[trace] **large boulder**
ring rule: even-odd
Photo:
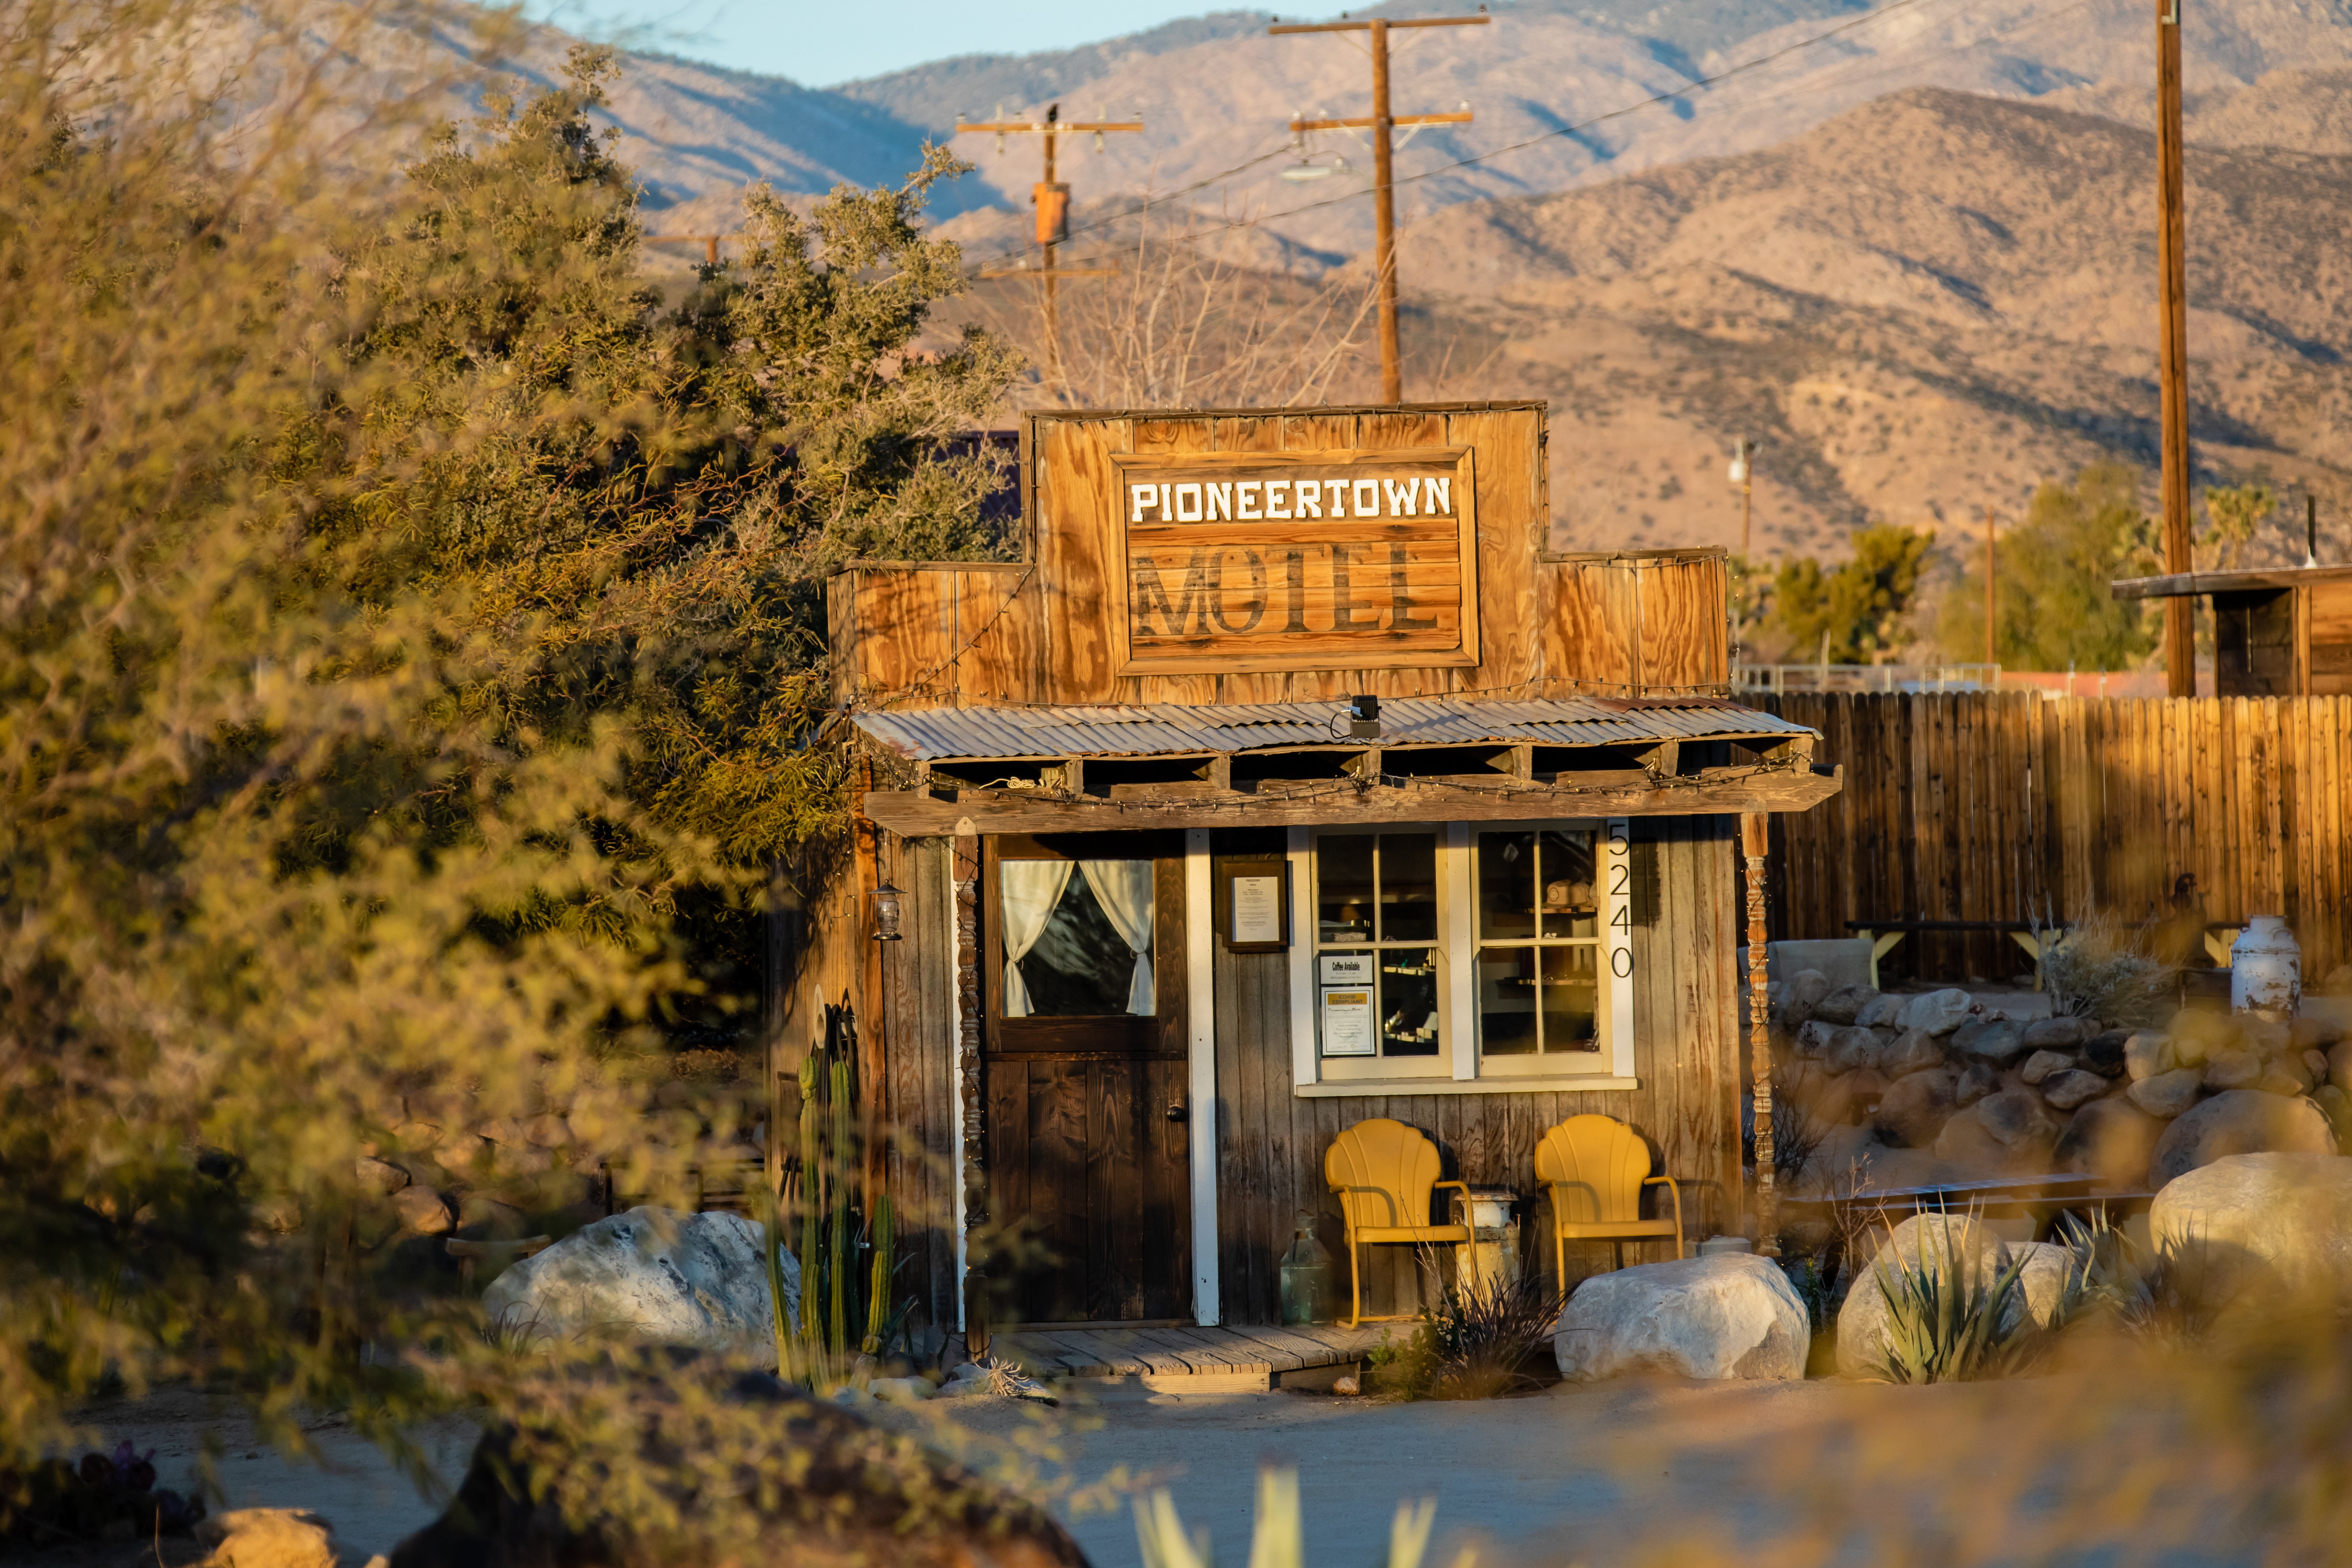
[[[1873,1123],[1882,1141],[1893,1147],[1925,1147],[1934,1143],[1944,1123],[1956,1108],[1957,1076],[1949,1068],[1939,1068],[1909,1073],[1895,1081],[1881,1098]]]
[[[2020,1073],[2022,1082],[2028,1085],[2038,1086],[2053,1074],[2074,1067],[2074,1058],[2068,1053],[2047,1049],[2036,1049],[2026,1060]]]
[[[2085,1068],[2110,1079],[2121,1077],[2126,1069],[2126,1047],[2132,1036],[2127,1030],[2111,1029],[2094,1035],[2084,1042],[2080,1054],[2080,1063]]]
[[[1872,1030],[1854,1025],[1832,1029],[1827,1043],[1826,1060],[1832,1072],[1846,1072],[1877,1067],[1881,1054],[1881,1043]]]
[[[1828,976],[1817,970],[1800,970],[1781,983],[1777,1003],[1784,1028],[1793,1034],[1814,1016],[1814,1007],[1833,989]]]
[[[2081,1266],[2076,1255],[2068,1247],[2048,1243],[2021,1242],[2010,1244],[2012,1263],[2021,1262],[2020,1283],[2024,1294],[2026,1317],[2038,1328],[2051,1331],[2063,1326],[2067,1282]]]
[[[1862,1010],[1881,995],[1874,988],[1863,984],[1847,984],[1832,991],[1815,1005],[1811,1014],[1814,1018],[1843,1026],[1853,1025]]]
[[[1837,1363],[1839,1373],[1851,1376],[1877,1376],[1886,1355],[1889,1313],[1883,1281],[1905,1269],[1927,1269],[1956,1289],[1966,1279],[1989,1289],[2011,1259],[2008,1247],[1983,1223],[1959,1215],[1914,1215],[1895,1227],[1871,1262],[1856,1274],[1837,1321]]]
[[[1973,1004],[1968,993],[1954,987],[1915,995],[1905,1005],[1897,1022],[1901,1028],[1920,1030],[1932,1037],[1940,1037],[1950,1035],[1969,1021]]]
[[[2352,1302],[2352,1158],[2312,1152],[2265,1152],[2223,1155],[2173,1180],[2156,1196],[2149,1214],[2150,1237],[2159,1247],[2168,1244],[2191,1260],[2200,1293],[2216,1304],[2234,1298],[2257,1306],[2299,1297],[2339,1305]]]
[[[1999,1090],[2002,1084],[1999,1071],[1990,1063],[1976,1062],[1970,1064],[1960,1073],[1956,1089],[1956,1103],[1962,1107],[1971,1106]]]
[[[1554,1350],[1562,1375],[1573,1382],[1634,1373],[1664,1373],[1698,1379],[1801,1380],[1811,1345],[1808,1310],[1776,1262],[1750,1255],[1721,1255],[1636,1266],[1590,1278],[1575,1289],[1554,1331]]]
[[[2057,1016],[2030,1021],[2023,1026],[2021,1036],[2025,1047],[2032,1050],[2072,1051],[2095,1030],[2082,1018],[2070,1016]]]
[[[2264,1064],[2261,1058],[2251,1052],[2240,1050],[2226,1050],[2210,1055],[2202,1067],[2201,1085],[2209,1089],[2222,1090],[2252,1088],[2261,1081],[2264,1074]]]
[[[2150,1158],[2167,1123],[2121,1097],[2091,1100],[2078,1109],[2055,1145],[2054,1157],[2059,1171],[2095,1175],[2102,1185],[2120,1189],[2136,1187],[2146,1179]]]
[[[712,1351],[774,1354],[774,1320],[761,1227],[743,1215],[722,1212],[694,1214],[640,1206],[589,1225],[539,1254],[511,1265],[484,1291],[483,1305],[489,1321],[528,1342],[609,1335]],[[788,1317],[798,1314],[800,1270],[788,1251],[781,1259]]]
[[[1799,1057],[1809,1059],[1819,1059],[1826,1057],[1833,1036],[1843,1027],[1814,1017],[1798,1026],[1795,1032],[1795,1048]]]
[[[2326,1118],[2310,1100],[2239,1089],[2213,1096],[2177,1117],[2159,1139],[2149,1163],[2148,1186],[2160,1192],[2174,1179],[2228,1156],[2268,1152],[2336,1155],[2335,1139]]]
[[[2071,1111],[2084,1103],[2105,1095],[2110,1088],[2109,1080],[2095,1073],[2074,1068],[2053,1074],[2040,1086],[2044,1098],[2053,1108],[2061,1111]]]
[[[1859,1026],[1876,1028],[1900,1028],[1899,1021],[1909,999],[1899,995],[1881,994],[1876,995],[1858,1011],[1854,1021]]]
[[[2125,1065],[2127,1075],[2136,1083],[2174,1069],[2178,1066],[2168,1037],[2159,1033],[2141,1031],[2128,1037],[2125,1047]]]
[[[2126,1091],[2126,1097],[2137,1108],[2158,1118],[2177,1118],[2195,1104],[2201,1089],[2201,1070],[2192,1066],[2168,1071],[2133,1083]]]
[[[1983,1019],[1962,1026],[1952,1037],[1952,1048],[1961,1055],[1996,1064],[2007,1064],[2026,1051],[2022,1026],[2014,1021],[2003,1018]]]
[[[1933,1146],[1936,1158],[1966,1172],[1970,1178],[1980,1179],[1992,1174],[2006,1173],[2014,1159],[2009,1145],[1993,1136],[1984,1123],[1976,1104],[1959,1110],[1944,1123]]]
[[[450,1505],[438,1519],[393,1547],[388,1568],[665,1568],[677,1563],[769,1563],[811,1568],[889,1563],[894,1568],[1086,1568],[1086,1555],[1046,1509],[952,1461],[924,1443],[760,1373],[740,1371],[687,1352],[650,1351],[585,1372],[570,1369],[530,1403],[530,1441],[513,1424],[492,1426],[481,1438]]]
[[[2015,1147],[2022,1143],[2054,1141],[2063,1127],[2039,1095],[2021,1086],[1988,1096],[1978,1103],[1975,1110],[1989,1131],[2005,1145]]]
[[[1891,1081],[1918,1072],[1944,1066],[1944,1055],[1935,1038],[1921,1029],[1906,1030],[1881,1053],[1879,1070]]]

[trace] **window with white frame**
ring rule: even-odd
[[[1315,839],[1315,991],[1318,1037],[1328,1077],[1416,1076],[1446,1074],[1444,973],[1440,922],[1440,834],[1434,828],[1377,832],[1325,832]]]
[[[1297,919],[1315,937],[1293,951],[1295,1074],[1300,1086],[1447,1078],[1463,1089],[1481,1083],[1622,1084],[1632,1078],[1632,906],[1627,823],[1622,819],[1296,830],[1292,842]]]

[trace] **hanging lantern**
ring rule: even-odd
[[[900,929],[902,890],[887,882],[871,890],[875,941],[880,942],[895,942],[902,940]]]

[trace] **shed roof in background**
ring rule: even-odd
[[[1118,757],[1233,752],[1291,747],[1365,745],[1344,733],[1345,701],[1237,705],[1126,705],[941,708],[855,714],[852,722],[872,740],[908,760],[924,762],[1045,755]],[[1385,746],[1515,743],[1580,746],[1731,739],[1779,740],[1818,733],[1808,727],[1721,699],[1694,698],[1633,700],[1570,697],[1521,700],[1460,698],[1383,698],[1379,744]]]

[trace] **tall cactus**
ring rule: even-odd
[[[799,1336],[805,1347],[814,1352],[821,1343],[817,1321],[824,1270],[819,1250],[823,1209],[824,1184],[820,1153],[819,1060],[814,1050],[802,1063],[799,1075],[801,1096],[799,1139],[801,1167],[801,1244],[802,1291],[799,1314]]]
[[[895,1267],[894,1214],[890,1196],[886,1193],[878,1197],[873,1225],[873,1255],[871,1279],[867,1300],[866,1331],[861,1346],[864,1354],[880,1356],[890,1322],[890,1287]]]
[[[846,1295],[849,1270],[850,1192],[846,1168],[852,1146],[851,1069],[846,1062],[835,1061],[832,1068],[832,1220],[827,1274],[829,1314],[828,1344],[836,1357],[846,1352],[848,1342],[848,1315]]]

